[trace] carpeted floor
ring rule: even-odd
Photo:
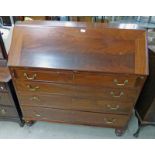
[[[11,122],[5,122],[1,121],[0,124],[0,138],[20,139],[27,139],[25,138],[32,139],[59,139],[59,138],[66,139],[74,139],[72,138],[79,139],[86,139],[90,138],[95,139],[116,139],[121,138],[130,139],[134,138],[133,134],[137,129],[137,119],[134,115],[129,123],[129,127],[126,132],[122,137],[117,137],[114,132],[114,129],[106,128],[94,127],[78,125],[74,125],[62,124],[54,123],[40,122],[36,122],[32,127],[24,126],[22,129],[17,123]],[[148,127],[143,128],[140,133],[139,138],[144,139],[155,139],[155,127],[151,126],[146,126]]]

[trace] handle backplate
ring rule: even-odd
[[[118,86],[126,86],[124,85],[128,84],[128,80],[126,78],[126,81],[125,79],[123,83],[119,83],[117,79],[114,79],[113,82]]]
[[[107,106],[107,108],[109,108],[111,110],[117,110],[121,107],[119,105],[113,106],[112,107],[109,103]]]
[[[27,88],[31,91],[36,91],[38,88],[39,90],[39,86],[32,87],[31,85],[27,85]]]
[[[119,95],[114,95],[116,94],[112,91],[109,93],[113,96],[111,97],[118,98],[119,98],[124,95],[124,92],[121,91]]]
[[[116,119],[112,118],[110,119],[104,118],[104,122],[107,124],[114,124],[116,121]]]
[[[24,73],[24,78],[25,76],[27,80],[34,80],[37,76],[37,74],[33,74],[31,77],[26,73]]]

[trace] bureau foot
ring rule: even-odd
[[[121,136],[125,133],[125,129],[115,129],[115,132],[116,136]]]
[[[24,121],[20,121],[19,123],[20,127],[24,127],[25,123]]]
[[[34,121],[25,121],[26,125],[30,127],[36,122]]]

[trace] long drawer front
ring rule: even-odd
[[[28,68],[30,69],[15,69],[17,70],[12,69],[15,79],[21,80],[32,81],[45,81],[63,83],[78,84],[99,86],[112,87],[124,87],[128,88],[132,87],[141,87],[142,83],[145,81],[145,77],[142,77],[134,75],[124,75],[111,74],[88,72],[71,71],[57,70],[46,70],[32,69]]]
[[[15,81],[18,92],[29,92],[42,93],[46,93],[63,95],[81,97],[100,98],[104,98],[106,99],[118,101],[122,101],[135,102],[136,99],[139,92],[139,90],[135,89],[129,90],[131,89],[120,89],[110,88],[94,87],[74,85],[57,84],[51,83],[47,83],[31,82],[27,82]]]
[[[1,106],[0,104],[0,117],[18,117],[16,109],[14,107],[6,106]]]
[[[11,101],[10,97],[8,93],[0,92],[0,105],[11,105],[12,106],[13,105]]]
[[[46,107],[62,109],[66,109],[84,111],[88,111],[106,113],[111,113],[124,114],[128,114],[131,110],[133,106],[133,103],[112,101],[111,100],[97,99],[84,98],[74,97],[70,97],[62,95],[51,95],[31,93],[20,93],[19,96],[21,102],[19,103],[22,105],[33,106]]]
[[[54,122],[61,122],[75,124],[91,125],[98,126],[117,127],[123,127],[127,123],[129,118],[128,115],[119,115],[103,114],[99,113],[83,112],[76,111],[64,110],[48,108],[32,107],[26,106],[22,106],[24,119],[27,120],[38,120]]]

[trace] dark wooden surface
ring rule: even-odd
[[[95,113],[75,111],[64,110],[58,109],[46,108],[32,107],[22,106],[22,107],[24,114],[24,118],[27,120],[38,120],[56,122],[61,122],[77,124],[88,125],[102,126],[113,127],[118,128],[123,126],[128,120],[129,119],[127,115],[112,115],[99,113]]]
[[[28,68],[21,69],[19,68],[15,69],[15,68],[11,70],[14,74],[14,78],[19,79],[22,81],[39,81],[37,82],[43,81],[60,83],[77,84],[83,85],[102,86],[114,87],[118,88],[118,87],[122,88],[123,86],[124,85],[119,85],[124,83],[124,81],[128,79],[128,81],[129,82],[125,83],[125,88],[141,87],[144,81],[143,79],[142,81],[143,76],[141,77],[137,75],[132,75],[128,76],[128,74],[122,74],[122,76],[119,75],[121,74],[111,74],[99,72],[92,72],[86,71],[88,72],[75,71],[67,70],[67,71],[55,69],[53,70],[45,69],[40,71],[39,69],[35,68],[36,69]]]
[[[147,56],[146,39],[146,35],[144,30],[132,30],[103,27],[98,29],[92,28],[81,29],[74,27],[62,27],[33,26],[23,26],[17,25],[14,29],[12,42],[9,54],[10,58],[8,64],[10,66],[30,67],[59,69],[72,70],[96,71],[112,73],[142,74],[148,75]]]
[[[11,121],[15,121],[19,123],[21,127],[22,125],[23,127],[22,114],[19,105],[17,97],[12,83],[11,78],[10,72],[6,64],[7,64],[7,55],[3,41],[1,35],[0,36],[0,53],[1,51],[0,58],[0,120]]]
[[[101,24],[98,28],[91,24],[85,24],[85,28],[81,28],[77,23],[72,23],[68,26],[63,23],[57,25],[57,22],[45,23],[30,22],[21,24],[15,26],[12,43],[9,55],[9,63],[8,63],[23,114],[23,118],[26,122],[36,120],[54,122],[63,122],[77,124],[82,124],[98,126],[112,127],[117,129],[116,133],[120,134],[126,128],[134,106],[148,74],[148,68],[146,42],[146,35],[144,30],[130,29],[122,29],[117,27],[113,28]]]
[[[9,106],[2,106],[1,104],[0,109],[0,117],[17,117],[17,113],[16,109]]]
[[[135,106],[136,115],[138,119],[138,128],[135,134],[133,135],[136,137],[138,137],[141,129],[145,126],[148,125],[155,125],[155,86],[154,88],[155,82],[155,55],[154,51],[150,50],[149,51],[149,75],[145,83],[140,96],[139,97],[137,102]]]
[[[11,80],[5,83],[1,83],[0,98],[0,120],[16,121],[17,122],[22,126],[23,126],[23,121],[21,120],[22,116],[22,115],[19,105],[16,95],[14,91],[14,90]],[[2,88],[3,86],[3,90]]]
[[[96,87],[88,86],[72,85],[64,84],[50,83],[28,82],[24,82],[14,81],[15,84],[18,92],[27,92],[31,93],[34,92],[39,93],[56,94],[79,97],[81,96],[82,97],[102,98],[106,98],[110,100],[127,101],[134,102],[136,98],[137,94],[139,94],[139,90],[135,89],[132,90],[128,89],[112,88]],[[121,96],[119,97],[114,97],[116,96]]]
[[[0,100],[1,104],[5,105],[9,105],[12,106],[12,104],[8,93],[6,92],[0,92]]]
[[[133,105],[131,105],[135,102],[123,101],[125,102],[120,102],[116,100],[111,100],[100,98],[94,98],[76,97],[71,97],[64,95],[47,94],[37,93],[20,93],[20,97],[21,105],[24,106],[29,106],[44,107],[61,109],[65,109],[81,111],[97,112],[106,113],[126,114],[131,113],[129,112],[133,109]]]
[[[155,124],[155,89],[154,84],[155,86],[155,79],[154,81],[155,75],[155,53],[150,50],[149,53],[149,66],[150,70],[149,73],[150,73],[147,79],[141,94],[135,107],[135,108],[141,119],[142,123]]]

